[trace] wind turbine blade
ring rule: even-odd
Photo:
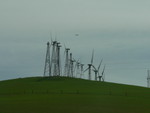
[[[65,49],[66,49],[66,45],[64,44]]]
[[[105,81],[105,72],[103,76],[103,81]]]
[[[84,70],[85,73],[89,68],[86,68],[88,69]]]
[[[50,32],[51,44],[53,44],[52,32]]]
[[[98,76],[100,76],[100,73],[98,71]]]
[[[105,81],[105,73],[103,73],[102,77],[102,81]]]
[[[105,70],[105,64],[102,72],[102,78],[103,78]]]
[[[98,72],[100,68],[102,63],[103,59],[102,59],[98,67]]]
[[[93,64],[92,66],[94,69],[95,71],[96,69],[94,65]]]
[[[94,52],[94,48],[92,52],[91,64],[93,64]]]
[[[50,37],[52,40],[52,32],[50,30]]]
[[[79,59],[75,62],[78,63],[79,63]]]
[[[66,53],[66,49],[67,49],[64,43],[65,50],[64,51],[64,57]]]
[[[78,65],[75,64],[74,69],[74,73],[76,69],[76,67]]]
[[[102,72],[103,74],[105,70],[105,64]]]
[[[147,79],[148,81],[149,74],[149,70],[147,70]]]
[[[76,61],[73,57],[73,62],[77,62]]]
[[[94,69],[91,70],[94,72],[96,72],[96,70]]]
[[[57,32],[55,32],[55,41],[57,41]]]
[[[82,63],[78,62],[81,60],[79,58],[77,61],[75,60],[77,66],[78,66]]]

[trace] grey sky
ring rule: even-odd
[[[82,62],[86,64],[90,61],[91,53],[92,49],[96,50],[95,51],[95,65],[99,65],[98,64],[102,57],[107,66],[106,71],[106,81],[130,84],[137,85],[146,86],[146,71],[150,66],[150,55],[149,51],[150,45],[150,17],[149,13],[150,9],[150,0],[1,0],[0,3],[0,73],[0,80],[11,78],[31,76],[42,75],[43,73],[44,60],[45,56],[46,43],[50,38],[50,31],[52,31],[54,38],[57,33],[57,39],[61,42],[66,44],[71,50],[76,58],[81,58]],[[80,33],[78,37],[75,36],[76,33]],[[64,48],[61,49],[64,51]]]

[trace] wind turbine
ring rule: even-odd
[[[101,75],[98,76],[99,80],[100,81],[104,81],[105,79],[105,66],[106,68],[105,64],[102,72]]]
[[[74,68],[74,72],[77,72],[75,73],[77,78],[78,78],[78,76],[80,73],[80,66],[81,62],[80,64],[79,59],[77,60],[74,59],[74,60],[76,63]]]
[[[65,65],[64,72],[64,76],[69,76],[69,67],[70,69],[69,64],[69,52],[70,48],[66,48],[66,45],[65,48],[64,54],[66,55],[65,58]]]
[[[51,46],[49,42],[47,42],[47,47],[46,56],[45,63],[44,72],[44,76],[48,76],[46,75],[51,76],[51,70],[50,61],[51,63],[50,58],[50,46]]]
[[[57,62],[56,63],[57,59],[57,54],[56,53],[57,49],[56,51],[57,47],[57,41],[56,40],[51,42],[52,44],[52,49],[51,62],[50,66],[51,68],[51,76],[56,76],[57,74],[57,66],[56,68]],[[51,38],[51,40],[52,40],[52,39]]]
[[[57,76],[60,76],[61,74],[61,65],[60,52],[60,48],[61,46],[59,42],[57,42],[56,47],[56,60],[57,58],[56,62],[57,72]]]
[[[92,63],[88,64],[88,68],[84,71],[85,73],[88,69],[89,80],[91,80],[91,70],[93,66],[93,59],[94,55],[94,51],[93,49],[92,54],[91,62]]]
[[[80,62],[78,60],[76,63],[77,68],[76,72],[77,70],[76,77],[77,75],[77,78],[80,73]]]
[[[96,69],[94,65],[93,67],[94,69],[93,70],[95,73],[95,80],[96,82],[99,74],[100,76],[99,72],[103,59],[100,61],[100,63],[97,69]]]
[[[70,71],[69,69],[70,73],[70,76],[73,77],[74,77],[74,63],[75,61],[72,57],[72,53],[70,53]]]

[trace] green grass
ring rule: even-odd
[[[23,78],[11,80],[3,81],[0,82],[0,113],[149,113],[150,97],[150,89],[148,88],[117,84],[113,83],[101,82],[91,81],[79,79],[63,77],[49,77],[51,78],[45,77],[46,78],[40,77],[32,77],[30,78]]]

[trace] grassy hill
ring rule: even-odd
[[[149,108],[150,104],[150,89],[148,88],[138,87],[134,86],[117,84],[113,83],[101,82],[91,81],[79,79],[63,77],[33,77],[29,78],[23,78],[11,80],[1,81],[0,84],[0,113],[148,113],[150,112]]]

